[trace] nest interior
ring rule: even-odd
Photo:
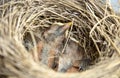
[[[58,78],[89,78],[93,77],[94,78],[104,77],[105,78],[114,77],[119,78],[120,68],[119,70],[120,65],[119,56],[120,53],[119,48],[120,38],[119,34],[120,22],[120,18],[113,11],[111,7],[108,3],[104,4],[99,0],[45,0],[12,0],[8,1],[10,0],[0,1],[0,69],[0,75],[1,77],[20,78],[47,78],[45,77]],[[43,34],[44,33],[48,30],[49,30],[51,26],[56,25],[63,25],[67,23],[71,23],[70,29],[65,33],[69,34],[67,39],[74,41],[77,44],[84,49],[85,56],[91,59],[94,64],[92,67],[84,72],[74,73],[59,73],[52,70],[46,66],[33,59],[32,54],[33,54],[37,61],[38,56],[36,55],[37,51],[37,47],[38,43],[44,39]],[[96,60],[97,62],[99,64],[96,64]],[[32,53],[29,51],[33,51]]]

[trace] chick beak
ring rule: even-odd
[[[63,34],[64,32],[64,35],[71,26],[72,24],[72,22],[68,22],[70,23],[67,23],[63,26],[61,26],[60,33],[61,34]]]

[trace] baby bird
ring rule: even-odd
[[[85,52],[83,48],[79,46],[79,44],[71,40],[70,41],[69,39],[68,44],[65,49],[64,53],[60,56],[59,55],[59,59],[58,72],[66,72],[70,69],[76,67],[74,68],[78,68],[78,70],[74,69],[74,70],[78,71],[82,71],[87,69],[91,62],[90,58],[87,58],[85,54]]]
[[[40,56],[39,56],[42,63],[50,67],[50,68],[54,68],[55,64],[55,58],[56,54],[61,50],[59,50],[62,44],[63,44],[62,41],[63,41],[65,37],[64,38],[65,32],[68,28],[69,29],[71,23],[68,23],[63,26],[51,26],[51,28],[46,31],[43,35],[43,41],[39,44],[43,44],[42,47],[41,51],[39,52],[40,54]]]
[[[66,50],[65,48],[64,54],[62,54],[59,58],[58,72],[65,72],[70,68],[71,68],[76,61],[82,60],[83,56],[83,54],[84,50],[78,46],[79,45],[71,40],[70,41],[69,39],[68,44],[66,47]],[[79,50],[79,48],[80,48],[80,49]]]

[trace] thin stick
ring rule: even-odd
[[[68,34],[67,40],[62,51],[62,55],[63,54],[67,45],[68,41],[70,37],[70,34],[73,28],[73,24],[74,20],[72,20],[72,22],[70,30]]]

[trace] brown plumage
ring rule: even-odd
[[[38,47],[38,52],[40,61],[44,64],[50,67],[50,68],[54,68],[56,64],[55,63],[57,53],[60,51],[60,48],[63,43],[61,42],[64,40],[65,36],[63,35],[65,35],[65,31],[70,27],[70,24],[68,23],[63,26],[56,26],[58,25],[54,26],[50,26],[52,27],[49,29],[45,32],[44,32],[43,36],[43,40],[39,42]]]

